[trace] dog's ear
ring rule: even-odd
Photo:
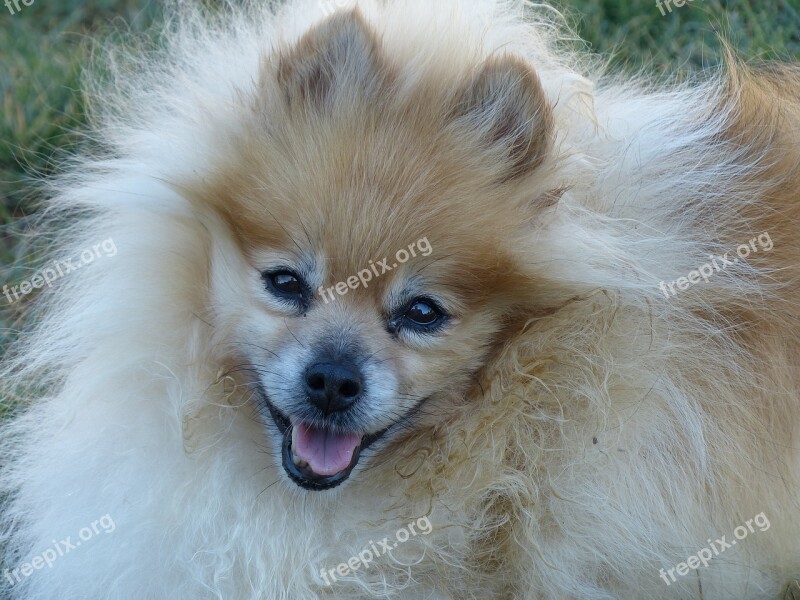
[[[281,58],[278,66],[277,79],[290,106],[302,106],[322,110],[356,92],[368,98],[370,90],[374,90],[381,80],[380,49],[374,33],[357,10],[346,12],[338,12],[304,35],[293,49]]]
[[[476,143],[492,154],[491,158],[506,166],[498,180],[505,182],[521,177],[529,173],[542,163],[550,150],[554,126],[552,112],[536,72],[524,60],[511,56],[488,59],[458,95],[454,114],[458,127],[469,134]]]

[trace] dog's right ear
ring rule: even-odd
[[[379,44],[374,33],[357,10],[336,13],[303,36],[294,48],[280,58],[277,73],[277,80],[291,108],[307,108],[324,111],[354,92],[369,98],[369,92],[376,89],[381,79],[381,61]]]
[[[488,59],[459,93],[453,115],[460,129],[468,135],[487,155],[486,164],[496,164],[504,167],[497,179],[501,182],[510,181],[528,174],[543,162],[551,148],[554,129],[552,111],[538,76],[531,66],[521,59],[513,56],[501,56]]]

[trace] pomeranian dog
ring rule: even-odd
[[[94,146],[50,184],[44,219],[55,231],[53,253],[30,280],[5,289],[8,299],[40,287],[30,327],[3,361],[3,397],[14,407],[2,430],[2,597],[16,600],[245,599],[772,599],[800,576],[800,270],[800,70],[790,66],[746,66],[732,56],[720,72],[684,84],[606,76],[597,60],[574,48],[557,12],[519,0],[369,0],[330,4],[299,0],[287,5],[263,2],[205,10],[185,1],[173,5],[157,50],[135,45],[106,52],[92,88]]]

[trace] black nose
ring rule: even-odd
[[[363,388],[361,374],[355,366],[339,362],[315,363],[306,370],[306,387],[310,401],[325,414],[343,411],[349,408],[358,398]]]

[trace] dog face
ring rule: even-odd
[[[463,397],[514,311],[527,304],[535,279],[520,248],[544,199],[531,191],[531,180],[547,158],[552,130],[551,115],[536,74],[523,62],[509,57],[486,60],[471,72],[454,73],[452,82],[431,77],[413,77],[385,56],[374,34],[357,12],[336,15],[304,36],[295,47],[264,62],[256,101],[248,107],[238,149],[195,194],[221,216],[236,242],[216,256],[212,271],[213,311],[236,353],[232,364],[245,365],[287,474],[294,483],[309,490],[331,489],[349,478],[367,450],[380,453],[429,415],[425,404]]]

